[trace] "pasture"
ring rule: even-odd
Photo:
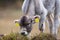
[[[20,27],[16,27],[14,21],[16,19],[18,19],[23,15],[20,9],[8,8],[9,7],[5,8],[0,8],[0,34],[8,34],[12,32],[16,33],[20,31]],[[37,33],[37,35],[41,32],[39,31],[37,25],[38,27],[38,23],[37,23],[33,25],[33,28],[30,36],[35,36]],[[46,25],[45,33],[49,33],[49,30],[47,26],[48,26],[47,22]],[[60,26],[58,29],[58,34],[57,35],[59,39],[60,37]]]

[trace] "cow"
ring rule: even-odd
[[[24,14],[24,15],[21,19],[20,21],[19,19],[19,23],[21,28],[21,34],[24,35],[29,35],[30,31],[31,33],[32,28],[32,24],[36,23],[33,21],[37,18],[39,18],[39,24],[38,27],[39,25],[39,29],[41,32],[45,32],[44,31],[43,27],[44,29],[43,23],[45,22],[46,18],[48,19],[50,32],[52,34],[55,36],[57,35],[57,32],[58,28],[60,21],[59,23],[60,10],[60,0],[24,0],[22,7],[22,11]],[[53,22],[52,22],[50,17],[52,17],[49,15],[53,14],[54,15]],[[37,15],[39,16],[36,16]]]

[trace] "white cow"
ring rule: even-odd
[[[50,29],[50,33],[56,36],[57,33],[58,27],[59,26],[59,16],[60,16],[60,0],[24,0],[23,5],[22,5],[22,11],[24,13],[24,16],[21,18],[21,20],[18,22],[22,25],[20,25],[21,26],[21,29],[22,31],[21,31],[21,34],[25,35],[25,34],[29,34],[31,32],[32,29],[32,25],[35,18],[35,17],[39,17],[40,21],[39,21],[39,30],[43,32],[44,31],[43,28],[44,28],[43,24],[46,18],[48,18],[48,21],[49,21],[49,29]],[[53,22],[51,20],[50,16],[52,14],[54,15]],[[35,15],[39,15],[39,16],[35,16]],[[35,17],[34,16],[35,16]],[[40,17],[39,16],[40,16]]]

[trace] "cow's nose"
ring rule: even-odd
[[[20,34],[25,36],[25,32],[23,32]]]
[[[23,31],[22,33],[21,31],[21,35],[26,36],[29,34],[25,31]]]

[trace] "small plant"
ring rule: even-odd
[[[40,33],[40,34],[32,38],[31,40],[57,40],[54,36],[50,34]]]
[[[34,37],[30,39],[29,39],[25,36],[22,36],[22,35],[18,33],[12,33],[14,32],[11,33],[8,35],[1,37],[0,36],[0,40],[55,40],[57,39],[52,35],[50,34],[41,33],[38,35],[37,35]]]
[[[23,36],[18,33],[10,33],[10,35],[3,36],[2,39],[3,40],[27,40],[29,39],[25,36]]]

